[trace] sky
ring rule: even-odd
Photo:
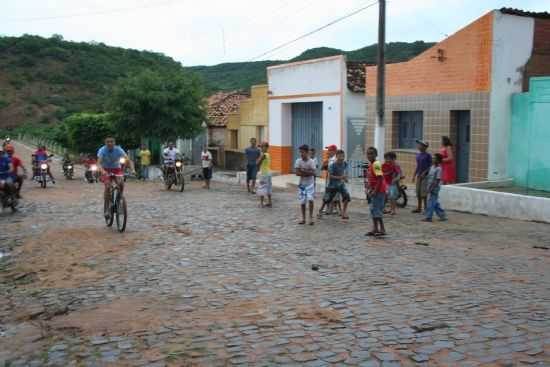
[[[259,59],[283,60],[291,58],[310,48],[326,46],[347,50],[352,50],[376,43],[378,11],[376,0],[0,0],[0,35],[11,36],[30,34],[49,37],[53,34],[60,34],[67,40],[88,42],[95,41],[109,45],[164,53],[185,65],[212,65],[227,62],[256,60],[263,53],[367,5],[374,4],[367,9],[334,25]],[[439,41],[491,10],[505,6],[534,11],[550,11],[550,0],[387,0],[387,41]]]

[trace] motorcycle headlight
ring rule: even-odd
[[[69,169],[71,169],[74,168],[70,165],[66,167]]]
[[[120,158],[120,163],[123,164],[127,161],[126,160],[123,156],[123,158]]]
[[[95,165],[91,165],[90,169],[93,171],[96,171],[97,170],[97,166]]]
[[[44,163],[43,164],[42,163],[40,167],[42,167],[40,168],[44,170],[48,168],[48,165]]]
[[[182,166],[182,163],[180,162],[176,162],[176,167],[178,167],[178,168]]]

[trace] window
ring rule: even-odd
[[[423,137],[423,111],[405,111],[403,112],[399,112],[398,129],[398,148],[403,149],[416,149],[416,140],[421,140]]]
[[[230,149],[238,149],[238,130],[230,130]]]
[[[257,137],[258,143],[260,143],[264,142],[265,138],[265,128],[262,126],[258,126],[257,129]]]

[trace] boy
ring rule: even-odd
[[[399,169],[395,162],[397,157],[394,152],[389,152],[384,155],[385,162],[382,166],[382,169],[384,177],[385,184],[387,188],[387,199],[390,205],[390,210],[383,213],[387,214],[396,215],[396,202],[398,195],[398,187],[401,174]]]
[[[338,149],[336,145],[333,144],[326,147],[328,154],[328,160],[323,163],[322,169],[327,171],[327,174],[325,178],[325,194],[326,192],[326,187],[329,181],[328,178],[328,171],[330,167],[336,160],[336,153]],[[328,213],[326,214],[333,214],[335,206],[339,212],[341,209],[340,196],[339,192],[333,199],[329,206]]]
[[[347,178],[346,172],[347,168],[347,164],[345,161],[345,152],[339,149],[336,153],[336,159],[334,163],[329,166],[328,173],[328,183],[324,197],[322,206],[319,212],[321,218],[323,210],[326,205],[331,203],[336,195],[340,193],[343,203],[341,214],[342,219],[346,220],[349,219],[347,212],[347,207],[351,199],[350,195],[345,185]]]
[[[264,206],[264,197],[267,196],[268,200],[267,207],[272,207],[272,184],[270,166],[271,162],[271,158],[268,152],[269,145],[266,141],[261,144],[261,150],[262,152],[257,162],[259,169],[260,174],[258,186],[257,193],[260,197],[260,202],[262,209]]]
[[[255,189],[257,174],[258,167],[257,162],[261,154],[260,148],[258,150],[256,138],[251,138],[249,147],[245,149],[245,154],[247,161],[246,171],[247,179],[247,189],[249,193],[255,194]]]
[[[203,145],[203,150],[201,154],[201,160],[202,164],[203,176],[205,183],[203,187],[208,190],[210,189],[210,183],[212,176],[212,165],[213,167],[212,159],[212,155],[209,151],[207,145]]]
[[[367,195],[369,200],[371,215],[373,222],[373,229],[365,235],[378,237],[386,234],[385,228],[383,222],[383,212],[385,204],[385,184],[381,165],[377,159],[377,149],[373,147],[369,147],[367,151],[367,157],[369,164],[367,172],[369,189]]]
[[[306,223],[306,203],[309,207],[309,211],[310,225],[314,225],[313,215],[314,207],[315,185],[315,164],[313,160],[309,158],[309,149],[308,145],[303,145],[299,147],[300,158],[296,159],[295,165],[296,175],[300,177],[299,186],[299,201],[301,205],[302,220],[298,223],[302,225]]]
[[[421,213],[426,209],[427,203],[427,186],[426,177],[430,169],[432,162],[432,156],[426,151],[429,145],[426,141],[417,140],[417,148],[420,152],[416,154],[416,160],[417,164],[414,176],[413,177],[413,182],[417,182],[416,183],[417,208],[411,212],[415,213]]]
[[[438,153],[434,155],[433,165],[431,167],[427,176],[427,183],[428,187],[427,191],[429,195],[428,204],[426,208],[426,217],[422,221],[428,222],[432,222],[434,210],[442,222],[447,220],[445,212],[441,207],[439,201],[439,195],[441,184],[442,171],[441,164],[443,158],[441,154]]]

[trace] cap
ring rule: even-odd
[[[327,150],[332,151],[336,151],[338,149],[336,145],[332,144],[330,146],[329,144],[326,148]]]
[[[7,152],[14,152],[14,148],[13,145],[9,144],[5,146],[4,150]]]
[[[422,145],[427,148],[428,146],[429,148],[429,143],[425,141],[421,140],[416,140],[416,143]]]

